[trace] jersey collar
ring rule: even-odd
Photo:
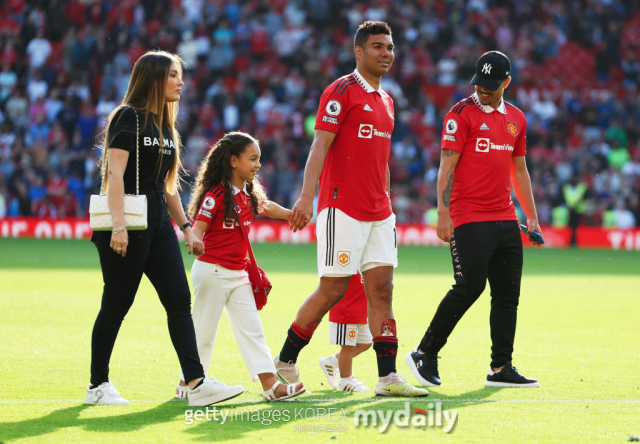
[[[366,93],[378,92],[380,94],[384,92],[381,87],[377,90],[374,89],[364,78],[358,71],[356,67],[353,73],[354,77],[360,86],[364,89]]]
[[[233,192],[233,194],[234,196],[241,192],[242,191],[248,196],[250,194],[247,192],[246,185],[246,181],[243,189],[241,190],[235,186],[231,183],[229,183]]]
[[[476,91],[472,96],[474,103],[485,113],[490,113],[497,110],[499,112],[506,115],[507,114],[506,109],[503,98],[501,98],[500,106],[496,109],[495,109],[490,106],[486,105],[483,105],[480,101]]]

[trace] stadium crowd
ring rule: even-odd
[[[352,35],[364,20],[385,20],[392,26],[397,59],[381,87],[394,97],[396,118],[391,161],[393,206],[400,222],[435,223],[436,186],[442,119],[451,106],[474,91],[468,84],[478,57],[486,50],[497,49],[510,56],[513,83],[506,91],[506,99],[523,110],[528,120],[528,161],[541,225],[585,224],[624,228],[640,226],[640,66],[640,7],[632,0],[562,0],[540,1],[472,0],[242,0],[48,0],[44,1],[6,0],[0,10],[0,217],[30,215],[53,217],[87,215],[88,196],[99,189],[99,138],[105,116],[116,106],[126,90],[132,64],[150,47],[179,53],[188,65],[178,125],[185,147],[186,182],[191,181],[209,146],[225,132],[238,129],[254,134],[260,141],[262,152],[261,178],[273,200],[290,207],[299,194],[319,99],[324,87],[355,68]],[[183,202],[187,202],[190,186],[183,186]]]

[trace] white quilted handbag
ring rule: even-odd
[[[127,230],[144,230],[148,228],[147,217],[147,195],[139,195],[139,122],[137,113],[134,109],[136,116],[136,195],[124,195],[124,217]],[[89,208],[90,220],[90,227],[95,231],[111,231],[113,228],[113,221],[108,204],[108,197],[104,191],[106,169],[108,160],[108,149],[105,149],[101,172],[102,179],[101,184],[100,195],[91,195]]]

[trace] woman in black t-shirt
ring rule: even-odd
[[[178,241],[169,216],[179,225],[184,234],[189,253],[200,255],[204,252],[203,244],[193,234],[178,194],[180,172],[182,167],[180,158],[181,140],[175,128],[182,78],[182,60],[176,55],[161,51],[148,51],[134,65],[128,89],[122,102],[107,118],[108,125],[104,141],[107,163],[107,176],[104,182],[114,226],[112,232],[94,232],[92,238],[99,254],[104,283],[101,308],[95,323],[92,336],[91,381],[87,390],[86,404],[128,405],[128,401],[121,397],[109,379],[109,362],[120,326],[134,299],[143,274],[147,275],[166,310],[170,336],[178,356],[185,379],[189,384],[188,398],[191,406],[205,406],[237,396],[243,392],[242,386],[230,386],[206,377],[199,359],[191,311],[191,297]],[[124,194],[136,194],[138,182],[140,194],[148,195],[148,226],[146,230],[128,232],[124,220]],[[139,150],[139,169],[135,166]]]

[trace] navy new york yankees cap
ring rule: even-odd
[[[472,85],[478,85],[492,91],[497,90],[502,82],[509,77],[511,70],[510,62],[506,55],[498,51],[489,51],[482,55],[478,60],[476,64],[475,74],[470,83]]]

